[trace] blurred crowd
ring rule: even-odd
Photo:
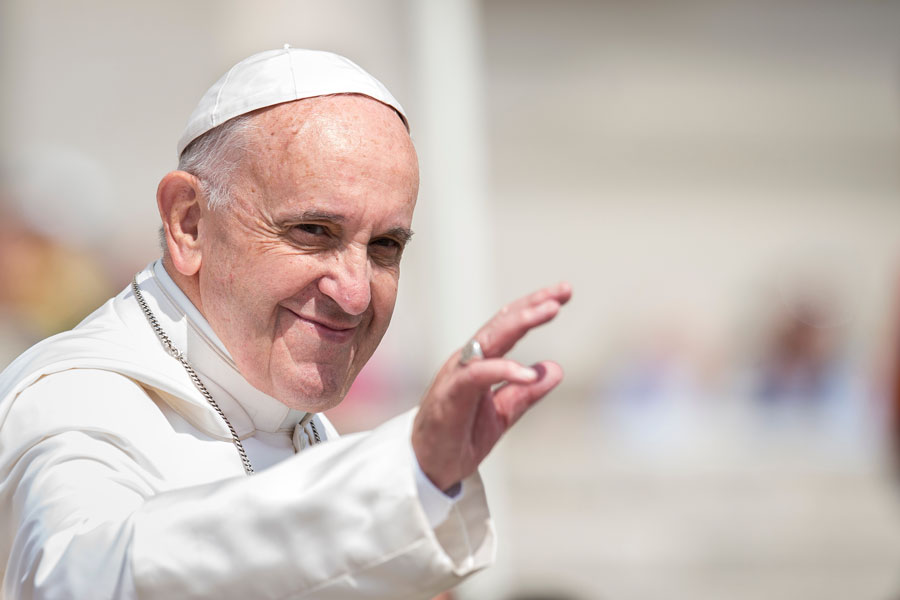
[[[42,231],[16,213],[15,207],[7,198],[0,198],[0,363],[5,367],[14,357],[39,340],[74,326],[112,295],[111,275],[101,257],[90,249],[71,245]],[[52,219],[56,215],[48,214],[43,218]]]
[[[825,451],[834,459],[873,461],[885,456],[897,439],[899,334],[886,332],[882,351],[869,361],[853,348],[847,332],[851,329],[830,298],[799,291],[790,297],[779,295],[755,299],[761,308],[754,320],[735,329],[745,332],[747,340],[724,340],[715,345],[692,331],[692,322],[673,320],[632,340],[623,355],[604,371],[596,394],[597,406],[611,426],[611,433],[637,452],[670,456],[680,448],[694,445],[735,425],[756,441],[769,445],[791,443],[803,452]],[[900,312],[884,320],[900,323]]]

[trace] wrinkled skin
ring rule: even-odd
[[[292,408],[318,413],[338,404],[379,343],[389,323],[396,298],[401,254],[408,237],[419,183],[416,155],[403,123],[391,108],[361,96],[335,96],[292,102],[264,110],[255,117],[247,153],[232,176],[231,205],[211,211],[200,201],[195,253],[179,268],[175,251],[170,253],[182,280],[189,279],[188,294],[230,352],[243,376],[252,384]]]
[[[325,411],[339,403],[380,341],[390,321],[396,298],[401,255],[408,239],[418,187],[418,166],[415,152],[404,125],[393,110],[367,97],[340,95],[291,102],[262,110],[254,117],[246,153],[232,175],[229,206],[210,210],[198,179],[180,170],[170,173],[161,181],[157,197],[166,232],[165,268],[210,323],[248,382],[290,407],[311,412]],[[424,397],[413,427],[412,446],[423,472],[442,490],[473,473],[501,436],[534,404],[562,380],[562,369],[550,361],[526,367],[503,357],[530,329],[551,320],[572,294],[568,284],[557,284],[509,304],[476,334],[486,357],[461,366],[458,351],[442,367]]]

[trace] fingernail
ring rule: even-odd
[[[534,369],[526,367],[519,367],[519,374],[520,378],[525,380],[532,381],[538,379],[538,373]]]

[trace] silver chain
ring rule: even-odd
[[[169,354],[180,362],[188,374],[195,386],[225,423],[232,437],[232,441],[240,456],[246,474],[250,475],[254,473],[252,465],[240,439],[232,425],[205,386],[196,372],[186,359],[184,355],[173,343],[163,330],[144,298],[137,283],[135,275],[131,285],[137,301],[144,314],[153,330]],[[313,419],[310,419],[309,423],[316,443],[322,442]]]
[[[182,352],[175,346],[163,330],[144,298],[138,286],[135,275],[132,281],[132,288],[138,303],[149,323],[168,353],[180,362],[197,388],[225,423],[232,437],[232,441],[240,456],[246,474],[251,475],[254,471],[241,441],[232,425],[218,405]]]

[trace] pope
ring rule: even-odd
[[[0,375],[0,549],[4,599],[71,598],[428,598],[491,563],[496,539],[477,467],[508,428],[563,379],[560,366],[547,360],[527,367],[505,356],[530,329],[553,319],[572,294],[568,283],[554,285],[508,304],[442,366],[416,409],[366,433],[340,437],[322,413],[338,404],[381,340],[393,313],[403,252],[409,240],[418,187],[418,164],[403,108],[381,83],[347,59],[330,53],[286,48],[253,55],[231,68],[200,100],[178,145],[179,166],[161,179],[156,193],[164,240],[163,256],[138,273],[131,284],[74,328],[29,348]]]

